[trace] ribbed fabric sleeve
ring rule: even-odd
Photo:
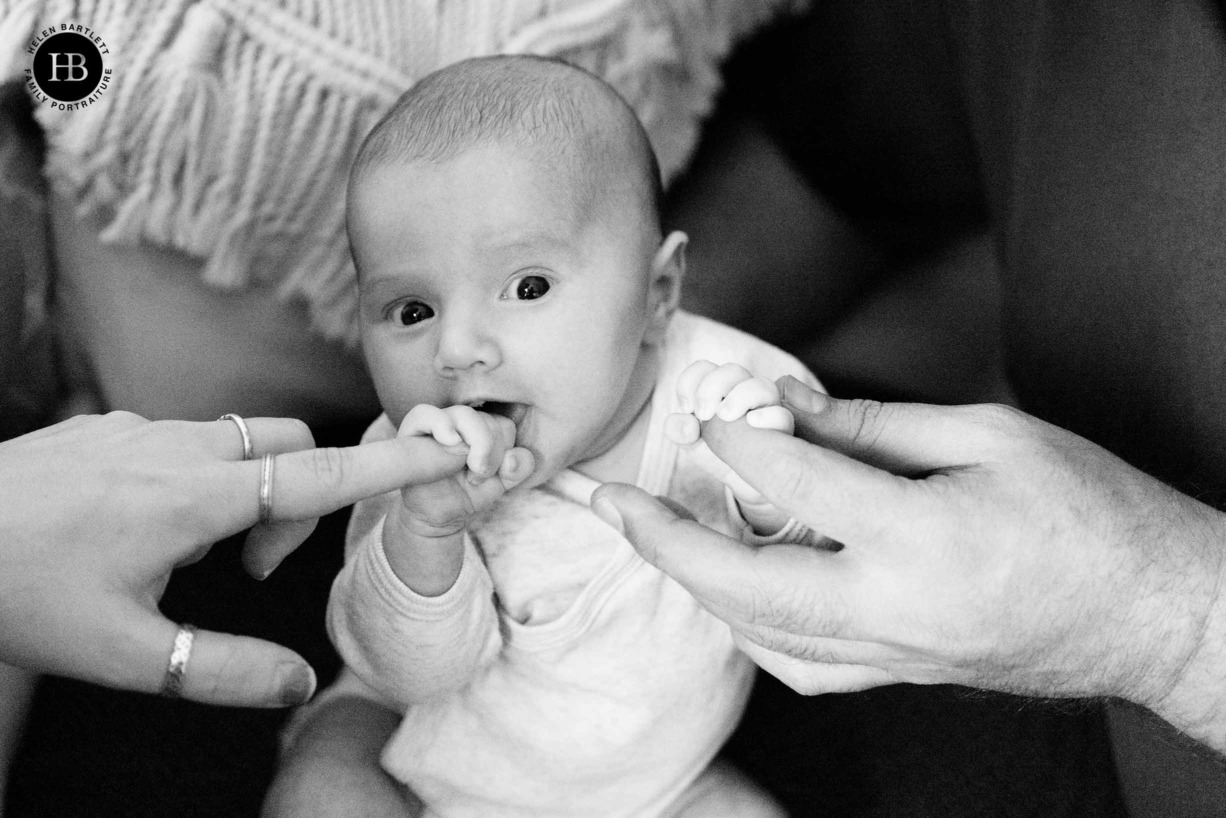
[[[403,710],[412,704],[459,690],[496,656],[502,644],[494,602],[492,582],[471,539],[465,538],[464,562],[453,588],[436,597],[424,597],[411,590],[393,573],[382,548],[382,521],[359,543],[333,585],[328,608],[328,626],[334,643],[346,664],[361,681]]]

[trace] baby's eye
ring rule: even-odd
[[[421,301],[407,301],[393,308],[391,317],[394,322],[405,326],[409,326],[426,320],[434,316],[433,309]]]
[[[517,300],[533,300],[541,298],[549,291],[551,286],[549,281],[546,277],[539,275],[526,275],[512,281],[512,287],[508,287],[508,291],[513,290],[514,296]]]

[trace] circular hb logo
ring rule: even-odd
[[[81,34],[70,32],[62,32],[46,38],[39,46],[33,58],[32,75],[39,89],[50,99],[64,103],[78,102],[93,93],[103,79],[103,61],[99,48],[91,39]]]

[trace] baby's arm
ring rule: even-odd
[[[463,536],[469,519],[531,473],[533,461],[527,450],[510,448],[515,428],[504,418],[485,419],[469,407],[417,408],[406,416],[399,434],[428,434],[457,453],[457,471],[445,479],[423,486],[412,486],[356,505],[350,527],[346,564],[333,585],[328,614],[329,629],[337,649],[355,674],[382,697],[401,708],[465,684],[498,651],[500,641],[491,580],[470,538]],[[477,469],[491,475],[481,480]]]
[[[791,435],[794,430],[794,420],[790,411],[780,404],[780,392],[773,381],[755,376],[737,363],[720,365],[702,359],[689,365],[677,379],[677,390],[680,412],[670,415],[665,424],[665,432],[677,445],[688,446],[701,445],[700,424],[715,417],[731,422],[743,417],[748,424],[757,428],[772,429]],[[777,533],[788,523],[788,515],[776,507],[711,452],[708,463],[712,472],[730,489],[745,520],[757,534],[767,536]]]
[[[480,412],[468,406],[452,406],[445,409],[422,403],[411,410],[402,421],[397,437],[429,435],[444,446],[460,452],[467,448],[465,463],[453,475],[432,483],[403,487],[400,502],[392,507],[384,524],[382,540],[385,557],[398,578],[416,593],[430,597],[441,595],[453,586],[462,566],[464,532],[472,515],[492,505],[503,493],[526,478],[532,467],[531,454],[522,448],[512,448],[516,430],[510,419]]]

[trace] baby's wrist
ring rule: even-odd
[[[440,544],[449,539],[461,534],[467,529],[467,519],[434,522],[417,516],[407,511],[402,516],[401,527],[405,535],[404,540],[420,541],[426,544]]]
[[[463,537],[466,520],[437,524],[417,518],[401,507],[399,515],[390,515],[384,529],[381,546],[388,564],[398,579],[411,590],[423,596],[436,596],[446,592],[454,583],[460,572],[463,560]]]

